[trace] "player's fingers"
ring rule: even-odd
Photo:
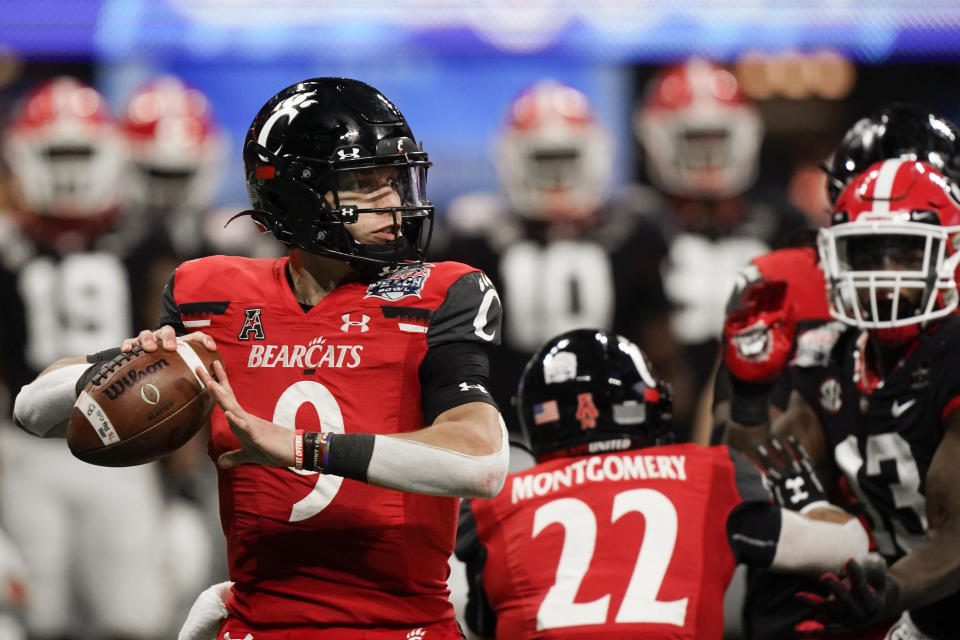
[[[246,464],[250,462],[244,450],[240,449],[222,454],[218,459],[218,466],[223,469],[230,469],[242,464]]]
[[[177,337],[175,331],[171,325],[165,325],[155,332],[154,331],[154,336],[159,346],[166,350],[172,351],[177,349]]]
[[[195,331],[197,332],[192,332],[181,338],[183,340],[193,342],[198,342],[204,346],[208,350],[213,351],[217,350],[216,340],[211,336],[201,331]]]
[[[229,386],[213,378],[201,367],[197,367],[196,372],[213,395],[214,399],[221,408],[225,411],[230,411],[235,415],[244,413]]]
[[[145,351],[150,352],[156,351],[160,347],[153,331],[148,330],[144,330],[140,332],[135,340],[136,344],[142,347]]]
[[[232,396],[234,393],[226,372],[225,367],[221,361],[217,360],[213,362],[213,371],[219,384],[223,386]]]

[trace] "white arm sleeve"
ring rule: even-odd
[[[404,491],[436,495],[469,498],[489,498],[498,494],[505,480],[509,463],[509,437],[502,417],[500,417],[501,447],[497,452],[484,456],[473,456],[409,440],[380,435],[375,436],[373,452],[367,470],[367,481],[378,486]]]
[[[33,435],[41,437],[65,437],[65,428],[77,398],[76,385],[79,379],[91,364],[74,364],[61,367],[44,374],[22,388],[16,397],[14,405],[14,419],[19,426]]]
[[[869,542],[867,534],[858,520],[854,518],[842,524],[807,518],[793,511],[782,509],[782,524],[775,555],[770,568],[774,570],[805,573],[818,575],[824,572],[840,570],[847,559],[852,558],[860,563],[868,555]]]
[[[227,581],[210,586],[198,596],[187,615],[187,617],[178,634],[178,640],[217,640],[218,631],[223,620],[228,614],[225,604],[230,595],[233,582]]]

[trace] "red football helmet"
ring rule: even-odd
[[[106,99],[94,89],[70,77],[58,77],[35,88],[19,106],[4,137],[3,152],[11,176],[14,193],[20,198],[22,210],[37,218],[55,219],[69,226],[84,225],[115,213],[120,198],[119,187],[125,159],[122,140]]]
[[[612,181],[613,147],[609,134],[596,116],[588,98],[577,89],[551,80],[544,80],[527,87],[511,103],[505,122],[497,138],[495,152],[496,165],[504,190],[512,208],[518,214],[536,219],[581,219],[595,212],[604,202]]]
[[[665,192],[689,198],[724,198],[738,195],[750,187],[756,178],[759,151],[763,133],[763,124],[755,107],[744,98],[732,73],[714,64],[695,57],[682,65],[666,69],[657,74],[648,85],[645,98],[637,104],[633,118],[634,129],[645,151],[649,177],[656,186]]]
[[[175,76],[160,76],[142,85],[129,97],[120,122],[128,144],[134,170],[128,185],[128,196],[133,204],[153,210],[171,211],[183,207],[195,210],[206,209],[212,204],[220,185],[226,153],[226,140],[215,119],[211,104],[202,92],[186,85]]]
[[[952,313],[958,305],[958,263],[960,259],[960,205],[956,186],[931,165],[911,160],[895,159],[874,164],[848,184],[835,203],[831,227],[821,229],[818,242],[821,261],[826,277],[832,317],[847,324],[875,331],[882,340],[899,341],[914,338],[925,324]]]

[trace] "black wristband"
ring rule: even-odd
[[[730,375],[731,382],[730,417],[734,422],[746,427],[758,426],[769,421],[769,415],[770,395],[773,388],[773,383],[761,383],[747,382]]]
[[[365,482],[367,481],[367,470],[373,453],[375,438],[374,434],[330,434],[326,453],[327,461],[324,472],[330,474]]]

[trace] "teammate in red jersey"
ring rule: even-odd
[[[205,378],[224,411],[214,411],[209,449],[219,468],[221,518],[227,541],[232,587],[217,637],[271,639],[376,638],[461,638],[446,587],[447,561],[453,550],[459,496],[490,497],[500,491],[507,467],[507,433],[488,391],[487,349],[499,341],[499,295],[483,273],[464,264],[424,262],[434,208],[424,195],[427,160],[401,113],[383,94],[362,82],[340,78],[315,78],[292,85],[270,99],[253,121],[243,149],[252,217],[291,249],[284,259],[252,259],[215,256],[186,262],[176,270],[164,294],[162,328],[125,341],[121,348],[174,349],[177,334],[218,349],[226,365]],[[46,431],[69,415],[52,410],[51,398],[66,407],[78,375],[53,376],[57,371],[88,369],[74,358],[30,385],[17,397],[16,416],[31,431]]]
[[[623,337],[590,328],[566,332],[547,342],[530,361],[521,379],[517,400],[522,425],[538,464],[531,469],[509,475],[504,490],[492,500],[472,500],[462,512],[456,553],[467,564],[471,594],[467,610],[467,623],[478,635],[508,638],[721,638],[723,626],[722,597],[737,561],[782,570],[813,572],[841,565],[846,557],[864,558],[868,539],[860,524],[833,508],[822,509],[822,495],[814,487],[789,493],[802,496],[805,517],[775,505],[759,471],[739,453],[724,446],[706,448],[693,444],[672,444],[670,388],[656,378],[640,349]],[[784,487],[793,487],[808,477],[798,467]],[[814,517],[839,519],[829,523]]]

